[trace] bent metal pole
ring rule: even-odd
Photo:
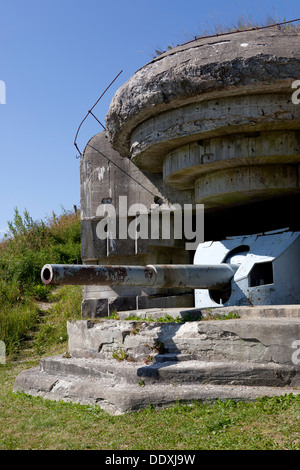
[[[149,265],[145,266],[77,265],[54,265],[47,264],[42,269],[41,276],[43,283],[47,285],[96,285],[119,286],[145,286],[204,289],[222,289],[227,287],[230,283],[235,273],[239,266],[231,264],[205,265]]]

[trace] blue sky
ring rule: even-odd
[[[54,211],[59,215],[62,207],[67,210],[72,209],[74,204],[80,205],[79,159],[73,143],[78,126],[89,109],[116,75],[122,70],[122,74],[95,108],[94,113],[103,123],[114,92],[142,66],[151,60],[156,48],[166,49],[168,44],[181,44],[201,31],[219,24],[231,25],[240,17],[249,18],[260,21],[269,16],[288,20],[300,17],[299,0],[251,0],[212,0],[208,1],[184,0],[105,0],[0,0],[0,80],[6,84],[6,104],[0,104],[0,235],[7,227],[7,221],[13,219],[15,206],[21,214],[26,207],[33,219],[44,219]],[[78,140],[81,151],[90,137],[102,130],[98,123],[90,116],[81,129]]]

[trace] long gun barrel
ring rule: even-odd
[[[48,264],[44,266],[41,273],[41,277],[44,284],[49,285],[91,285],[124,286],[137,286],[169,288],[182,288],[205,289],[217,290],[224,289],[229,286],[234,275],[239,266],[225,263],[216,265],[158,265],[136,266],[86,265],[64,265]]]

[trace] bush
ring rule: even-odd
[[[26,210],[22,217],[16,207],[13,220],[8,223],[10,233],[0,245],[0,340],[5,341],[8,354],[19,347],[22,340],[26,335],[26,331],[33,327],[38,315],[38,310],[33,301],[46,301],[50,299],[53,288],[44,285],[41,280],[41,270],[44,264],[81,264],[81,247],[80,212],[74,213],[63,211],[62,215],[58,216],[54,213],[45,221],[34,221]],[[44,335],[48,335],[45,330]]]
[[[47,263],[60,264],[77,264],[81,262],[80,223],[80,218],[79,214],[69,213],[64,212],[62,216],[58,217],[53,213],[52,218],[45,223],[44,221],[34,222],[25,209],[23,218],[15,208],[14,220],[8,223],[10,234],[6,239],[0,250],[0,278],[9,284],[15,282],[22,291],[36,285],[42,285],[40,275],[42,266]]]

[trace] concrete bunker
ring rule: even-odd
[[[50,358],[42,361],[40,368],[22,373],[16,380],[15,389],[55,399],[75,400],[85,403],[97,403],[109,412],[120,413],[144,406],[150,402],[159,405],[184,400],[223,398],[250,399],[257,396],[299,392],[299,365],[293,362],[293,345],[300,333],[300,271],[299,267],[300,223],[296,209],[300,201],[299,173],[300,155],[300,106],[292,102],[293,84],[300,76],[299,35],[297,31],[265,29],[197,40],[160,55],[135,73],[114,95],[106,119],[106,129],[88,142],[80,162],[82,227],[82,268],[113,273],[114,266],[121,266],[124,278],[128,279],[128,267],[142,268],[147,283],[127,285],[79,280],[83,285],[82,321],[68,324],[70,358]],[[204,204],[204,239],[194,250],[186,250],[186,238],[153,239],[110,237],[99,239],[96,226],[104,217],[99,205],[117,207],[116,225],[131,224],[136,216],[124,218],[116,201],[125,195],[129,205],[142,204],[149,219],[154,212],[160,216],[174,205],[190,204],[195,215],[197,204]],[[194,282],[177,283],[149,284],[150,266],[160,269],[167,266],[183,270],[188,265]],[[216,287],[201,284],[195,272],[202,267],[208,274],[210,266],[233,270],[229,281]],[[154,319],[166,312],[173,317],[194,315],[195,321],[182,324],[155,322],[148,326],[146,319],[149,312]],[[112,358],[114,348],[133,356],[134,362],[123,362],[120,368]],[[149,345],[153,360],[147,365],[141,363],[145,344]],[[219,313],[237,313],[239,318],[223,321],[215,319]],[[98,317],[106,317],[114,310],[118,311],[121,320],[96,321]],[[134,313],[143,321],[124,321]],[[143,377],[148,384],[139,388],[137,379]],[[163,352],[156,349],[158,342],[164,345]],[[159,384],[165,384],[164,392],[160,393]],[[211,319],[203,323],[198,317]]]

